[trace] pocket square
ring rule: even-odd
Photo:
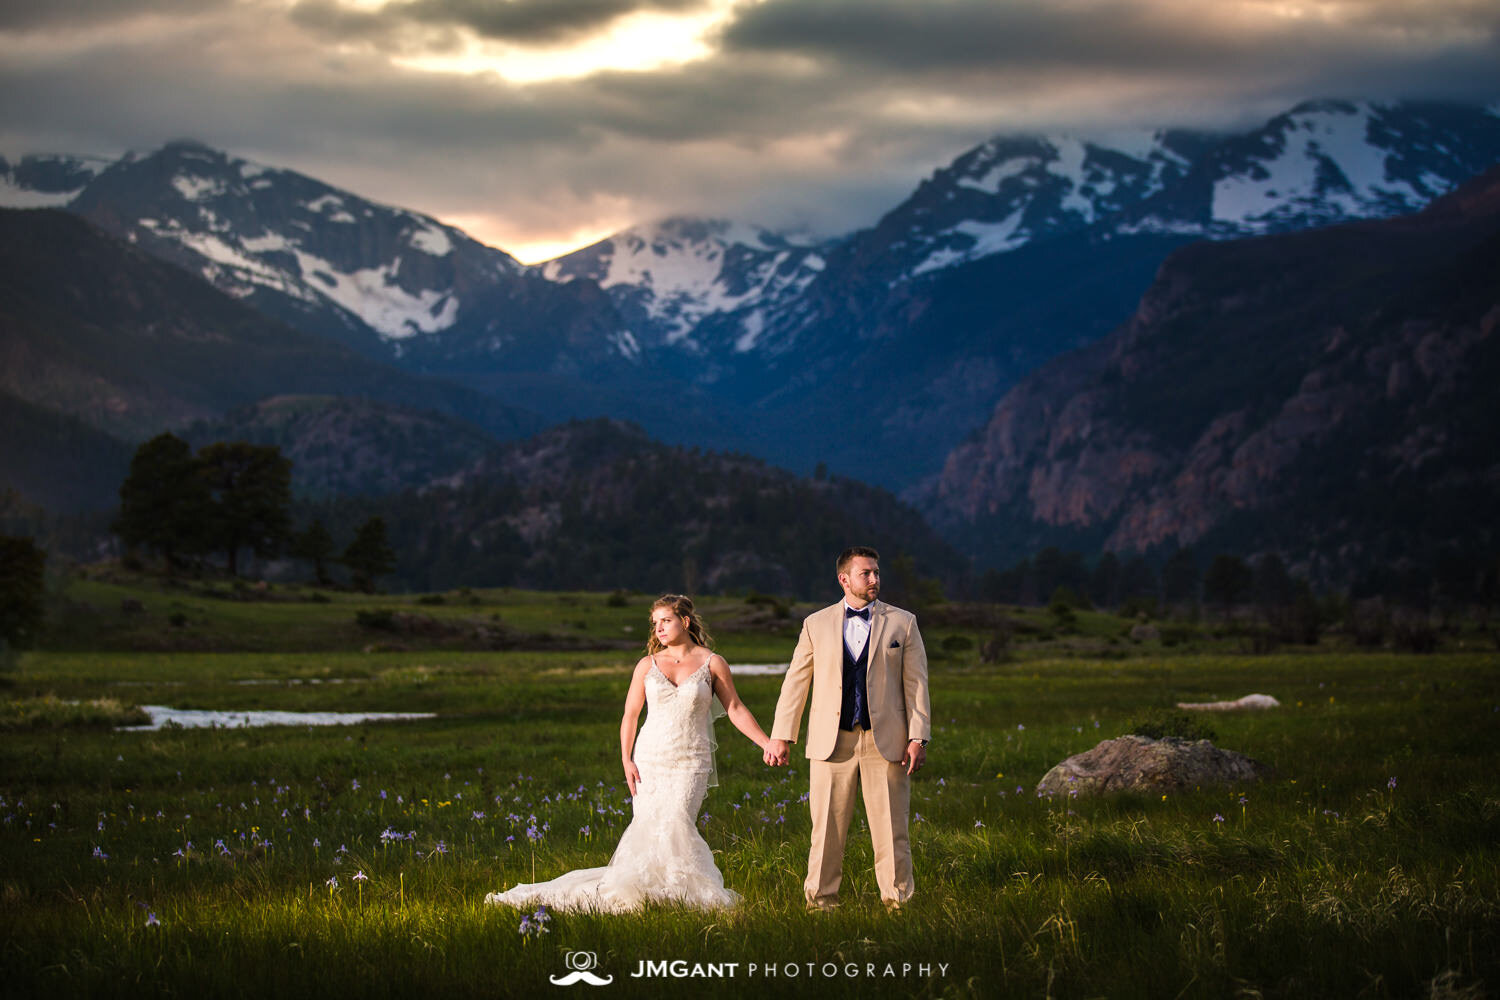
[[[898,640],[893,639],[890,644],[889,648],[900,648],[901,644]]]

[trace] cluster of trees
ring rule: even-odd
[[[1217,554],[1204,569],[1196,552],[1190,547],[1176,550],[1157,567],[1141,555],[1122,561],[1115,553],[1105,552],[1090,567],[1081,553],[1050,547],[1004,571],[988,571],[979,582],[980,598],[997,603],[1035,604],[1057,602],[1119,609],[1127,613],[1142,611],[1153,614],[1163,607],[1197,608],[1207,603],[1229,620],[1237,607],[1251,604],[1281,630],[1300,634],[1317,627],[1318,605],[1308,580],[1290,573],[1283,559],[1271,552],[1250,560],[1231,554]]]
[[[30,538],[0,535],[0,667],[9,665],[13,652],[33,645],[44,621],[45,553]]]
[[[1307,579],[1291,572],[1281,556],[1268,552],[1249,559],[1221,552],[1210,559],[1188,546],[1156,560],[1136,555],[1125,560],[1107,551],[1090,564],[1081,553],[1049,547],[1003,571],[991,570],[978,580],[978,598],[997,603],[1112,608],[1127,614],[1145,612],[1154,616],[1171,609],[1193,612],[1205,608],[1229,621],[1251,613],[1271,636],[1286,641],[1312,641],[1323,626],[1354,617],[1353,608],[1363,602],[1376,601],[1423,615],[1436,611],[1446,621],[1463,612],[1477,612],[1484,623],[1500,605],[1500,559],[1493,554],[1467,553],[1450,548],[1435,550],[1423,565],[1404,560],[1366,573],[1334,592],[1317,595]]]
[[[120,490],[121,504],[112,529],[131,550],[152,552],[162,559],[169,573],[200,564],[209,554],[221,555],[230,576],[239,576],[241,554],[249,552],[264,560],[289,555],[310,561],[320,584],[332,584],[328,566],[336,562],[347,567],[357,588],[372,590],[376,579],[392,571],[396,557],[387,541],[384,522],[377,516],[367,519],[341,554],[328,528],[317,518],[300,533],[292,528],[291,462],[276,447],[239,442],[217,442],[194,452],[188,442],[166,432],[139,446]]]
[[[398,553],[397,585],[422,592],[469,587],[519,586],[552,589],[623,587],[641,591],[758,592],[809,599],[837,592],[831,560],[849,543],[868,540],[886,554],[887,596],[921,608],[941,600],[944,591],[963,593],[963,558],[939,538],[917,513],[888,493],[838,476],[811,482],[748,457],[667,446],[648,440],[641,432],[606,421],[586,421],[552,430],[541,447],[525,443],[504,448],[460,483],[378,497],[344,497],[319,508],[331,520],[352,523],[378,510]]]

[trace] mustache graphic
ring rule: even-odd
[[[557,986],[570,986],[582,981],[595,986],[610,985],[613,981],[613,976],[601,978],[588,971],[575,971],[562,976],[549,976],[550,983]]]

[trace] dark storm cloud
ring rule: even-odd
[[[329,36],[344,38],[357,37],[389,44],[397,34],[414,25],[439,29],[467,29],[480,37],[524,44],[560,43],[600,30],[626,15],[642,11],[683,12],[701,7],[702,0],[479,0],[411,0],[388,3],[376,9],[350,9],[330,0],[307,0],[294,6],[290,15],[296,23]]]
[[[1024,72],[1106,74],[1140,78],[1199,77],[1213,89],[1227,80],[1261,85],[1273,78],[1305,86],[1326,79],[1316,92],[1345,92],[1338,80],[1346,74],[1363,85],[1371,80],[1471,97],[1494,93],[1500,78],[1500,9],[1474,0],[1434,0],[1420,4],[1394,0],[1373,0],[1338,5],[1336,17],[1272,18],[1268,6],[1249,2],[1194,5],[1100,0],[995,3],[990,0],[822,0],[773,0],[747,9],[723,34],[726,51],[791,55],[858,74],[893,74],[914,79],[1012,77]]]
[[[5,0],[0,5],[0,31],[45,29],[90,24],[106,24],[134,19],[144,15],[184,16],[209,14],[232,5],[233,0],[87,0]]]
[[[117,153],[188,135],[273,165],[294,167],[365,195],[439,214],[485,217],[499,245],[639,221],[677,212],[738,216],[781,226],[803,220],[824,233],[870,224],[936,167],[995,133],[1034,130],[1083,132],[1104,127],[1249,126],[1308,97],[1454,97],[1493,102],[1500,93],[1494,0],[1304,2],[1328,16],[1295,22],[1260,0],[1008,0],[775,0],[739,8],[705,57],[648,70],[607,70],[531,83],[508,82],[495,71],[452,73],[414,69],[424,58],[471,51],[480,36],[544,51],[559,39],[580,40],[633,11],[698,10],[707,0],[398,0],[369,8],[312,0],[288,7],[276,0],[180,3],[170,0],[7,5],[0,33],[0,150]],[[91,15],[108,20],[108,30],[86,29]]]

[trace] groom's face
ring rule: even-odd
[[[838,578],[848,600],[857,605],[868,604],[877,599],[880,587],[880,573],[877,561],[869,557],[855,556],[844,571]]]

